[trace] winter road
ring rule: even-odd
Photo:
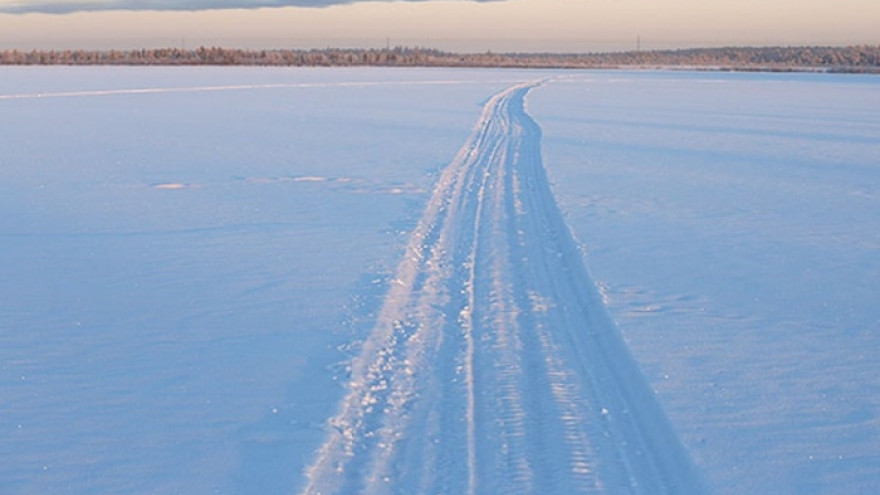
[[[537,83],[511,87],[489,99],[469,141],[442,174],[411,237],[373,329],[351,366],[349,388],[330,426],[328,435],[308,469],[304,494],[362,493],[373,494],[574,494],[578,493],[695,494],[706,492],[700,476],[664,414],[606,310],[552,195],[541,159],[541,130],[525,110],[524,97]]]

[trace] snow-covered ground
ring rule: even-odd
[[[530,108],[545,132],[545,157],[560,204],[576,234],[588,250],[587,265],[602,287],[611,311],[686,444],[719,493],[872,493],[880,491],[880,204],[880,78],[820,75],[620,73],[577,76],[531,96]]]
[[[855,76],[541,71],[224,68],[1,68],[0,78],[0,493],[695,493],[707,484],[714,493],[872,493],[880,488],[880,309],[880,79]]]

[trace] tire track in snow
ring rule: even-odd
[[[615,493],[656,494],[696,494],[705,492],[702,481],[608,315],[552,195],[541,161],[541,130],[524,109],[524,97],[536,82],[509,88],[489,99],[469,141],[442,174],[410,239],[375,324],[351,365],[349,389],[310,468],[302,494],[364,493],[373,494]]]
[[[460,85],[473,83],[475,81],[461,80],[415,80],[413,81],[361,81],[339,82],[298,82],[224,85],[213,85],[174,87],[152,87],[113,89],[102,89],[67,91],[51,91],[31,93],[14,93],[0,94],[0,100],[46,99],[55,98],[73,98],[127,95],[141,95],[171,93],[194,93],[286,89],[335,88],[358,88],[406,86]],[[510,81],[493,81],[497,82],[512,82]]]

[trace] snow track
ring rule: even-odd
[[[29,93],[20,93],[0,94],[0,100],[17,100],[63,98],[73,98],[174,93],[200,93],[284,89],[342,88],[388,87],[454,85],[468,84],[474,82],[465,80],[423,80],[419,81],[384,81],[318,82],[273,83],[257,84],[187,86],[177,87],[154,87],[100,90],[56,91]]]
[[[351,366],[349,389],[310,468],[303,494],[459,494],[576,493],[696,494],[705,492],[702,481],[607,313],[551,193],[541,159],[541,130],[524,109],[524,96],[536,83],[511,87],[489,99],[470,139],[440,177],[424,213],[412,235],[374,327]]]

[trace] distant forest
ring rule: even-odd
[[[169,48],[95,51],[87,50],[35,50],[31,51],[9,50],[0,51],[0,64],[9,65],[231,65],[254,66],[355,66],[565,68],[681,68],[711,70],[804,71],[880,73],[880,45],[873,46],[825,47],[740,47],[574,54],[556,53],[452,53],[432,49],[400,47],[385,49],[335,49],[297,50],[291,49],[253,50],[207,47],[192,49]]]

